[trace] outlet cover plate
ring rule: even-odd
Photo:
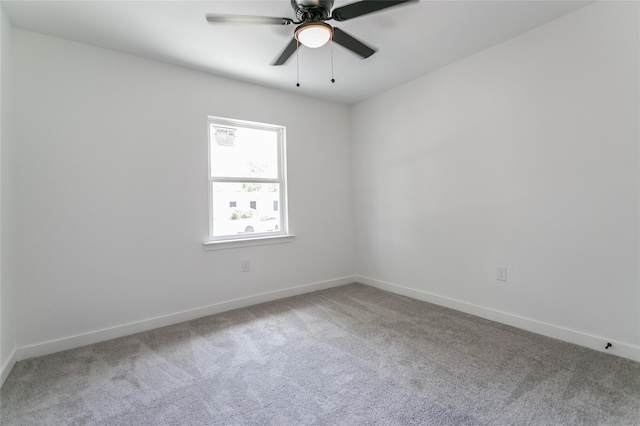
[[[504,266],[496,266],[496,279],[502,281],[507,281],[507,268]]]

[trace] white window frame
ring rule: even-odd
[[[208,240],[204,242],[205,249],[209,250],[289,242],[293,240],[294,235],[289,233],[286,167],[286,130],[285,126],[234,119],[212,116],[208,116],[207,122],[208,130],[208,138],[207,142],[208,150],[208,184],[209,202],[208,206],[209,214],[209,233]],[[214,236],[214,202],[213,187],[215,182],[236,183],[279,184],[279,196],[278,201],[280,221],[277,231],[249,233],[237,235]],[[278,163],[277,178],[248,178],[226,177],[212,177],[211,151],[212,137],[211,130],[214,126],[244,128],[272,131],[277,135]]]

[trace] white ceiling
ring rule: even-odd
[[[334,45],[333,54],[335,84],[331,83],[331,52],[329,44],[317,49],[300,48],[299,56],[300,87],[296,88],[296,59],[295,55],[283,66],[270,66],[292,37],[295,26],[222,24],[213,25],[206,22],[205,13],[261,15],[296,18],[289,0],[219,1],[93,1],[85,0],[63,1],[2,1],[2,5],[13,26],[66,39],[184,66],[204,71],[346,104],[355,103],[509,39],[584,6],[590,2],[572,1],[432,1],[424,0],[337,23],[331,23],[378,50],[374,55],[364,60],[340,46]],[[353,2],[336,0],[334,8]]]

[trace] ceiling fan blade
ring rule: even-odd
[[[221,23],[244,24],[264,24],[287,25],[292,24],[293,20],[289,18],[281,18],[260,16],[242,15],[225,15],[207,14],[206,18],[209,23]]]
[[[293,54],[297,49],[297,41],[294,37],[285,48],[281,54],[278,58],[272,65],[276,66],[278,65],[282,65],[287,62],[287,61]]]
[[[373,54],[375,50],[356,39],[347,33],[339,29],[334,27],[333,30],[333,41],[361,56],[364,58],[367,58]]]
[[[399,0],[395,1],[377,0],[365,0],[353,3],[334,9],[332,13],[332,18],[337,21],[343,21],[364,15],[375,12],[380,10],[410,2],[416,2],[419,0]]]

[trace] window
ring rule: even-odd
[[[209,149],[210,239],[212,243],[217,242],[283,236],[287,235],[285,160],[285,128],[281,126],[213,117],[209,117]]]

